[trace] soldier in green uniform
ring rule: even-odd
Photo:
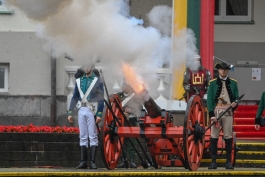
[[[258,130],[260,129],[260,120],[263,113],[265,109],[265,91],[264,91],[261,96],[261,99],[260,100],[258,109],[256,113],[255,124],[255,129]]]
[[[142,100],[140,98],[133,90],[132,87],[125,82],[122,85],[122,92],[118,92],[117,94],[120,98],[122,102],[122,105],[123,111],[125,115],[129,121],[131,126],[138,126],[138,122],[137,121],[141,111],[143,108]],[[135,158],[136,154],[135,150],[131,145],[128,139],[129,138],[125,138],[124,143],[124,147],[125,153],[129,152],[130,162],[130,168],[137,168],[137,166],[135,163]],[[125,165],[122,157],[122,162],[116,167],[118,168],[123,168],[126,166]],[[131,142],[132,141],[135,146],[136,144],[136,143],[135,139],[131,138]]]
[[[265,109],[265,91],[264,91],[261,96],[261,97],[258,108],[256,115],[255,122],[255,129],[258,130],[260,129],[260,120]],[[265,165],[260,166],[263,168],[265,168]]]
[[[237,81],[233,79],[228,77],[228,73],[230,69],[230,65],[224,62],[215,64],[215,68],[218,69],[219,77],[209,81],[209,85],[207,95],[207,106],[210,118],[212,122],[216,122],[216,124],[211,127],[210,149],[211,153],[212,162],[208,168],[209,169],[217,169],[216,159],[217,155],[217,147],[220,130],[221,126],[222,127],[224,135],[226,154],[226,163],[225,165],[226,169],[234,169],[231,163],[232,140],[233,130],[233,112],[237,106],[236,100],[238,99],[239,95]],[[232,106],[232,111],[229,111],[225,114],[217,122],[217,118],[221,112],[228,108],[230,106]]]

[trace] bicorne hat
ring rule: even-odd
[[[231,69],[229,64],[228,64],[224,62],[220,63],[215,64],[215,68],[218,69],[222,69],[220,68],[230,70]]]

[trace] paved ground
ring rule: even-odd
[[[0,168],[0,176],[106,176],[163,176],[212,176],[216,177],[223,176],[238,176],[242,177],[247,176],[265,176],[265,168],[236,168],[233,170],[227,170],[220,166],[217,170],[208,170],[207,168],[201,167],[196,171],[190,171],[181,167],[165,167],[161,169],[155,169],[151,168],[147,169],[122,169],[108,170],[104,168],[100,169],[94,170],[85,169],[79,170],[72,168],[41,168],[35,167],[37,168]]]
[[[107,170],[106,168],[102,168],[95,170],[85,169],[79,170],[72,168],[54,167],[50,166],[44,167],[40,167],[26,168],[14,168],[16,167],[8,168],[0,168],[0,177],[3,176],[100,176],[104,177],[113,176],[147,176],[145,177],[154,176],[190,176],[188,177],[194,176],[198,177],[203,176],[203,177],[207,176],[220,177],[233,177],[237,176],[238,177],[261,176],[265,177],[265,168],[250,168],[238,167],[233,170],[227,170],[223,167],[220,167],[216,170],[210,170],[206,167],[201,167],[196,171],[190,171],[182,167],[164,167],[161,169],[148,168],[148,169],[139,168],[135,169],[123,169]],[[253,140],[239,140],[236,142],[244,142],[253,143],[257,141]],[[258,142],[264,142],[265,140],[261,141]]]

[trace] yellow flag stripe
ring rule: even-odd
[[[177,36],[179,31],[187,28],[187,0],[173,0],[173,31],[173,35],[176,36]],[[182,84],[183,84],[183,75],[186,69],[186,63],[183,63],[182,65],[178,67],[178,69],[173,70],[172,81],[172,99],[180,100],[182,98],[185,91]],[[174,44],[174,39],[173,41],[173,50],[176,51],[178,50]]]

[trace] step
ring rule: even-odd
[[[258,140],[256,141],[261,140],[265,140],[265,138],[263,137],[237,137],[237,140]]]
[[[240,149],[240,151],[246,151],[257,152],[255,151],[264,152],[265,150],[265,139],[263,140],[237,140],[236,144]],[[236,139],[238,139],[237,137]]]
[[[265,127],[262,127],[258,130],[256,130],[254,124],[246,125],[239,125],[235,124],[233,127],[235,132],[245,132],[247,134],[250,132],[254,132],[254,133],[258,132],[262,132],[265,133]]]
[[[235,110],[234,114],[234,118],[239,118],[243,117],[248,118],[253,118],[253,120],[256,116],[256,111],[252,111],[248,112],[250,111],[238,112],[239,111],[236,112]]]
[[[237,109],[233,112],[238,113],[242,113],[240,112],[245,113],[249,112],[247,113],[253,113],[253,114],[257,112],[257,110],[246,110],[248,109],[240,110]]]
[[[257,141],[253,140],[237,140],[236,146],[240,149],[238,151],[236,154],[236,159],[235,166],[238,167],[248,167],[261,166],[265,164],[265,140],[261,141],[262,140]],[[224,148],[222,149],[224,150],[219,149],[218,152],[217,160],[216,161],[218,166],[224,166],[224,165],[226,161],[226,152]],[[204,154],[204,155],[201,161],[201,166],[208,166],[211,162],[211,158],[210,154]]]
[[[265,158],[265,151],[258,151],[258,149],[257,147],[255,151],[249,151],[251,150],[247,151],[239,150],[236,154],[236,158],[239,159],[250,160],[254,159],[255,160],[264,160]],[[219,153],[218,158],[221,159],[226,158],[226,152],[224,147],[223,151],[219,150],[218,151],[218,155]],[[205,154],[203,155],[203,159],[206,159],[211,158],[211,154],[209,153],[210,154]]]
[[[234,121],[235,125],[254,125],[255,121],[255,119],[253,118],[244,117],[240,118],[234,118]]]
[[[242,111],[246,110],[251,111],[256,111],[258,109],[258,105],[239,105],[236,110],[237,111],[239,111],[244,110]]]
[[[262,131],[256,131],[256,129],[254,133],[254,131],[252,132],[241,131],[239,132],[240,131],[235,131],[236,133],[236,139],[248,139],[252,140],[250,139],[255,140],[265,140],[265,134],[264,129],[262,133]]]
[[[265,160],[260,160],[250,159],[244,160],[246,159],[240,159],[236,158],[236,161],[235,166],[238,167],[243,166],[248,167],[257,166],[261,166],[265,164]],[[217,166],[221,167],[225,165],[226,160],[225,158],[223,159],[216,159]],[[202,159],[201,161],[201,165],[199,166],[209,166],[211,162],[211,159]]]
[[[239,150],[236,155],[236,158],[241,159],[246,159],[244,160],[249,159],[260,160],[264,160],[265,158],[265,151],[245,151]]]

